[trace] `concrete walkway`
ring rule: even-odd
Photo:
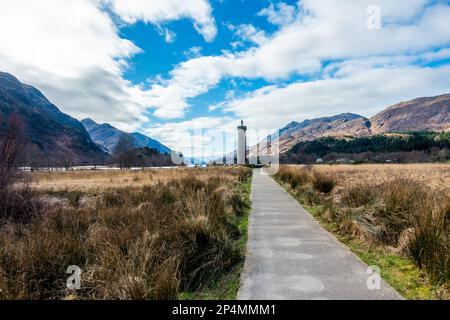
[[[252,192],[253,210],[250,222],[248,248],[244,271],[241,281],[241,288],[238,296],[239,300],[263,300],[268,299],[287,300],[328,299],[338,300],[357,299],[402,299],[398,293],[382,281],[380,289],[369,290],[367,283],[371,274],[367,272],[368,266],[324,229],[314,220],[308,212],[270,177],[259,170],[255,170],[253,179]],[[376,285],[376,281],[369,282]]]

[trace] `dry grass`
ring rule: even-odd
[[[314,166],[315,170],[335,176],[339,185],[352,185],[370,180],[375,183],[382,183],[393,177],[404,177],[421,183],[434,188],[450,190],[450,165],[446,164],[363,164],[361,165],[326,165]]]
[[[49,174],[38,174],[40,183],[35,185],[41,204],[40,212],[24,224],[10,219],[4,220],[0,226],[0,299],[62,299],[66,298],[91,299],[176,299],[181,291],[192,291],[207,285],[219,275],[231,269],[242,257],[235,240],[239,237],[238,221],[243,208],[246,204],[236,192],[239,181],[244,181],[252,172],[244,168],[215,168],[211,169],[191,169],[132,172],[82,172]],[[74,294],[66,288],[66,268],[72,264],[82,268],[82,289]],[[137,176],[141,178],[131,186],[122,184],[118,187],[105,181],[109,179],[125,179]],[[89,185],[75,188],[81,181],[91,181]],[[69,182],[69,187],[63,187],[63,182]],[[55,181],[57,186],[52,185],[49,181]]]
[[[312,167],[294,166],[283,166],[276,177],[288,185],[302,203],[321,208],[318,213],[321,219],[335,225],[337,233],[350,239],[361,240],[370,246],[381,248],[387,252],[411,257],[417,265],[428,273],[434,284],[446,288],[450,288],[450,165],[441,164],[417,164],[412,165],[389,165],[317,166]]]
[[[161,182],[164,183],[176,179],[194,176],[199,180],[204,181],[209,179],[211,174],[226,180],[230,178],[228,174],[232,169],[208,168],[208,170],[200,168],[175,168],[171,169],[124,170],[70,171],[46,172],[35,172],[32,174],[33,188],[37,190],[50,191],[59,191],[63,190],[74,191],[91,191],[102,190],[106,188],[139,187],[149,185],[155,185]]]

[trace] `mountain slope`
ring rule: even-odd
[[[301,122],[292,122],[279,130],[279,136],[280,152],[285,153],[300,142],[311,141],[319,138],[328,137],[342,138],[347,137],[352,137],[356,138],[396,132],[421,131],[450,131],[450,94],[433,97],[423,98],[419,98],[391,106],[369,119],[355,114],[346,113],[335,116],[308,120]],[[267,138],[260,143],[260,153],[264,154],[268,140],[274,140],[274,136]],[[250,155],[254,156],[257,150],[257,146],[250,147]]]
[[[31,86],[23,84],[13,76],[6,73],[0,72],[0,139],[5,132],[7,120],[10,115],[14,113],[18,115],[24,123],[25,136],[27,147],[34,152],[34,156],[40,158],[32,160],[42,163],[56,165],[60,165],[64,162],[69,162],[75,164],[88,164],[104,159],[106,155],[91,139],[88,133],[82,124],[77,120],[62,112],[54,105],[38,90]]]
[[[115,147],[119,141],[120,137],[125,134],[125,133],[112,126],[109,124],[99,124],[91,119],[85,119],[81,121],[90,135],[91,139],[109,153],[113,152]]]
[[[128,134],[114,127],[109,124],[99,124],[91,119],[85,119],[81,121],[91,136],[92,140],[109,152],[109,153],[113,153],[116,146],[119,140],[122,135]],[[156,140],[155,140],[140,133],[135,132],[130,134],[134,138],[135,147],[147,147],[152,148],[158,150],[162,154],[171,152],[171,150]]]
[[[140,133],[136,132],[131,134],[133,136],[135,141],[135,145],[138,147],[147,147],[152,148],[157,150],[161,153],[165,153],[169,154],[171,153],[171,149],[160,143],[160,142]]]
[[[327,117],[302,121],[304,122],[291,122],[286,126],[279,130],[280,152],[283,153],[291,149],[296,144],[301,141],[313,140],[320,137],[326,137],[331,136],[335,137],[356,136],[358,137],[368,135],[370,134],[370,123],[368,119],[358,115],[349,113],[345,113],[331,117]],[[273,141],[275,136],[273,136],[266,139],[259,144],[260,152],[264,153],[269,140]],[[250,149],[250,156],[256,154],[257,147],[255,146]]]
[[[375,134],[390,132],[421,131],[450,131],[450,94],[433,97],[423,98],[418,98],[407,102],[403,102],[392,106],[379,113],[370,119],[372,124],[372,133]]]

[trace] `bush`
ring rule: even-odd
[[[312,182],[314,189],[322,193],[327,194],[331,193],[336,185],[337,183],[335,179],[331,176],[321,173],[316,171],[315,173],[314,171],[312,178]]]
[[[41,203],[35,196],[29,184],[22,184],[18,183],[14,186],[9,186],[0,190],[0,226],[4,221],[21,222],[26,222],[28,221],[38,214],[41,208]]]
[[[289,184],[292,189],[296,189],[297,187],[306,185],[309,181],[310,179],[308,170],[303,168],[299,169],[294,169],[286,167],[281,167],[277,173],[277,177],[284,182],[288,184]]]
[[[374,201],[376,196],[374,192],[374,187],[369,183],[358,183],[360,184],[346,186],[341,195],[341,200],[344,205],[354,208],[358,208],[358,207],[370,205]]]
[[[405,230],[413,226],[414,222],[422,211],[423,201],[426,197],[427,193],[423,186],[410,179],[404,178],[399,178],[395,177],[381,186],[380,196],[383,206],[378,209],[375,213],[375,217],[379,220],[378,222],[381,226],[379,234],[379,240],[386,244],[393,245],[397,245],[400,234]]]
[[[443,197],[433,194],[424,199],[424,211],[418,218],[415,223],[413,239],[409,245],[410,253],[420,267],[424,268],[431,276],[435,283],[442,284],[450,281],[450,197]]]

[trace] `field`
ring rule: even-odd
[[[368,264],[380,266],[386,280],[408,299],[449,299],[450,291],[450,166],[446,164],[413,164],[409,165],[354,165],[282,166],[275,178],[331,232],[346,244]]]
[[[219,293],[210,288],[219,281],[230,276],[242,264],[246,231],[245,227],[249,205],[249,182],[251,171],[245,168],[232,167],[228,168],[147,170],[133,171],[95,171],[35,173],[30,177],[20,180],[0,194],[4,200],[0,205],[0,299],[175,299],[197,295],[203,291],[210,291],[210,297],[233,298],[237,289],[235,283],[223,285]],[[82,270],[80,290],[74,291],[67,288],[68,266],[78,266]]]
[[[314,168],[318,171],[333,175],[336,179],[338,186],[344,186],[350,184],[358,184],[359,182],[372,181],[374,184],[383,183],[390,180],[394,177],[403,177],[414,181],[420,184],[424,184],[433,188],[450,191],[450,166],[447,164],[405,164],[401,165],[389,164],[383,165],[363,164],[361,165],[331,165],[317,166]]]
[[[39,172],[15,178],[12,184],[0,192],[0,299],[235,299],[245,253],[251,175],[250,169],[239,167],[216,167],[206,169],[184,168],[143,170]],[[368,264],[379,266],[386,281],[408,299],[450,299],[450,164],[413,164],[408,165],[348,165],[282,166],[275,178],[324,226]],[[80,291],[67,289],[68,266],[78,266],[82,270]]]
[[[188,168],[174,168],[172,169],[160,169],[132,170],[75,171],[36,172],[32,176],[32,183],[33,189],[44,191],[44,192],[65,190],[70,191],[90,191],[101,190],[107,188],[130,187],[139,187],[161,183],[165,183],[171,180],[195,176],[196,180],[207,181],[212,175],[226,180],[230,179],[229,171],[225,170],[207,170]]]

